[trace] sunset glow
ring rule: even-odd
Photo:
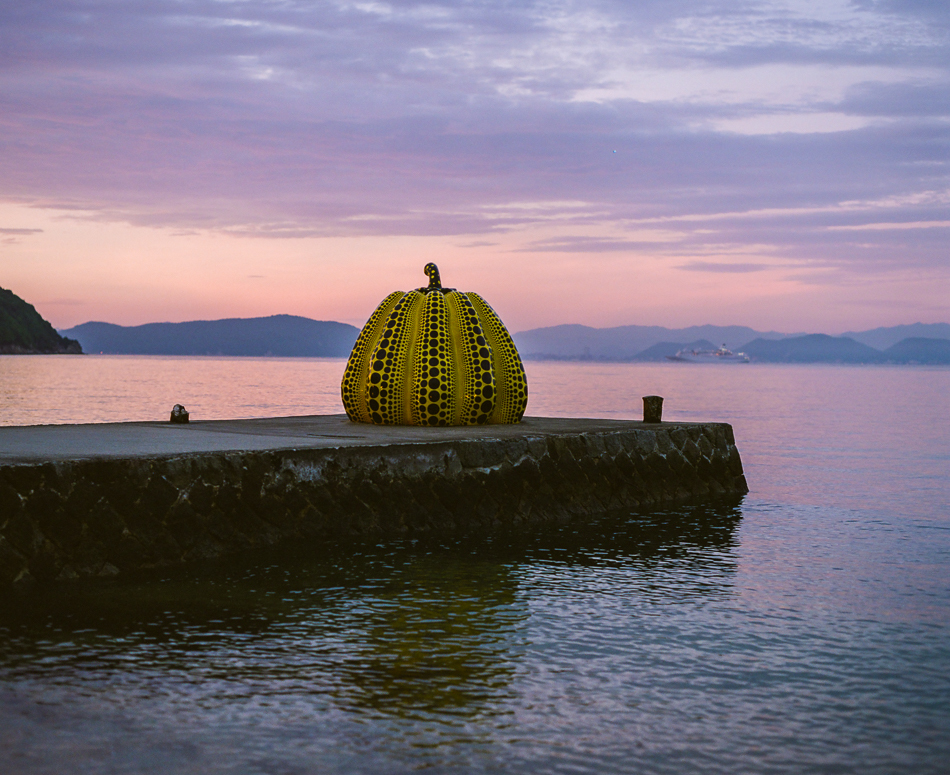
[[[0,282],[30,302],[59,329],[96,319],[121,324],[286,314],[361,324],[387,292],[424,285],[423,264],[436,261],[446,285],[484,294],[513,331],[568,322],[595,326],[737,324],[783,331],[845,331],[902,323],[950,321],[950,56],[950,13],[944,3],[786,1],[737,6],[731,3],[348,3],[61,0],[6,8],[0,15]]]

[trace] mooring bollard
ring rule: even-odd
[[[662,414],[663,396],[643,396],[643,422],[648,423],[658,423],[662,422]]]
[[[170,423],[189,423],[189,419],[190,415],[183,405],[177,403],[173,408],[170,415]]]

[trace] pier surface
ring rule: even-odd
[[[612,509],[658,505],[688,498],[748,492],[731,427],[723,423],[655,423],[590,419],[526,418],[520,424],[437,428],[353,424],[343,415],[218,421],[198,421],[180,425],[162,422],[0,427],[0,588],[89,576],[114,575],[123,571],[198,560],[293,539],[318,540],[322,537],[455,534],[579,518]]]

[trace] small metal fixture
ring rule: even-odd
[[[662,422],[662,413],[663,397],[659,396],[643,396],[643,422],[648,423],[658,423]]]
[[[170,415],[170,423],[189,423],[189,413],[182,404],[176,404],[173,408]]]

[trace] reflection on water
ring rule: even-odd
[[[518,654],[519,627],[528,615],[523,602],[518,599],[515,583],[506,566],[473,558],[450,560],[443,556],[392,557],[385,577],[359,589],[346,612],[354,620],[343,640],[338,668],[341,681],[335,700],[343,707],[418,719],[432,718],[447,713],[468,716],[481,712],[509,685]]]
[[[497,537],[477,543],[308,546],[118,581],[65,587],[0,604],[0,773],[210,773],[603,772],[944,773],[950,750],[950,369],[796,366],[681,368],[659,364],[528,364],[532,414],[639,417],[640,395],[664,394],[669,419],[723,419],[733,423],[752,491],[742,502],[650,513],[605,515],[595,523]],[[27,415],[37,422],[161,418],[179,400],[203,418],[339,411],[337,389],[343,361],[113,358],[21,359],[15,375],[0,356],[0,422]]]
[[[100,772],[175,773],[446,772],[939,772],[950,745],[946,595],[934,599],[943,612],[924,620],[893,620],[885,607],[853,614],[854,586],[869,582],[872,595],[898,602],[906,590],[862,575],[862,553],[850,551],[870,521],[836,518],[834,513],[723,503],[640,514],[607,514],[596,522],[504,536],[476,543],[304,546],[110,582],[87,582],[5,602],[0,607],[0,740],[6,773]],[[784,534],[804,531],[810,536],[791,554]]]
[[[334,675],[332,690],[348,684],[353,690],[339,694],[382,711],[470,704],[453,686],[484,687],[470,694],[472,699],[503,685],[528,612],[522,587],[530,576],[532,588],[576,576],[571,593],[617,587],[611,571],[620,570],[626,577],[624,593],[636,593],[647,605],[682,601],[697,595],[722,595],[737,570],[732,552],[740,513],[737,503],[723,502],[642,514],[603,514],[598,520],[450,545],[409,542],[371,546],[357,542],[284,548],[168,570],[144,572],[121,581],[94,581],[46,589],[0,602],[4,638],[0,648],[6,677],[55,674],[76,664],[105,672],[126,670],[134,653],[136,663],[150,669],[193,670],[200,661],[210,678],[237,681],[258,678],[280,681],[320,672]],[[290,643],[295,646],[278,660],[268,657]]]
[[[492,760],[497,730],[510,724],[519,678],[534,670],[532,609],[540,595],[575,607],[577,597],[617,596],[645,607],[727,596],[736,572],[735,531],[741,516],[735,503],[640,515],[608,514],[593,524],[578,524],[464,544],[341,545],[287,549],[162,573],[147,573],[127,581],[83,583],[4,602],[0,613],[0,679],[7,688],[0,698],[0,728],[7,729],[8,743],[26,751],[33,771],[54,770],[72,750],[77,729],[104,745],[122,748],[134,727],[140,746],[155,733],[138,729],[143,724],[192,744],[196,767],[224,743],[205,728],[196,744],[190,728],[252,723],[269,737],[304,746],[303,758],[332,743],[342,728],[361,718],[396,723],[396,744],[436,751],[449,738],[487,746],[482,754]],[[156,756],[154,740],[135,756]],[[342,766],[346,756],[330,756],[330,763]],[[134,722],[124,714],[135,707]]]

